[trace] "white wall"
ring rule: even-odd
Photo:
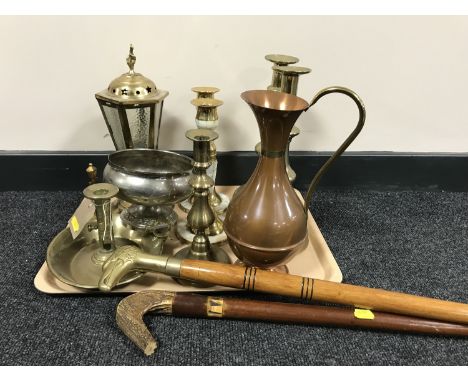
[[[108,16],[86,17],[2,16],[0,20],[1,61],[0,122],[0,150],[107,150],[113,147],[93,93],[105,89],[111,80],[127,70],[125,62],[129,42],[134,44],[137,58],[136,69],[156,82],[157,87],[170,91],[163,115],[161,147],[167,149],[190,149],[191,145],[184,137],[185,130],[194,127],[195,108],[189,102],[195,96],[189,89],[197,85],[213,85],[222,89],[218,96],[226,103],[220,108],[219,150],[251,150],[258,140],[256,122],[249,108],[238,96],[242,91],[267,87],[271,77],[271,65],[262,58],[269,53],[281,53],[299,56],[301,65],[311,67],[313,72],[300,80],[298,95],[310,100],[322,86],[341,85],[354,89],[365,102],[368,115],[366,127],[349,150],[359,151],[468,152],[468,17],[373,17],[369,16],[321,17],[245,17],[228,16],[218,17],[114,17]],[[302,115],[298,122],[303,132],[292,144],[298,150],[334,150],[355,125],[357,114],[353,102],[340,95],[331,95]]]

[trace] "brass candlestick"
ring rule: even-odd
[[[199,128],[216,129],[219,124],[219,120],[217,112],[217,108],[222,105],[223,105],[223,101],[217,99],[211,98],[196,98],[191,101],[191,104],[195,106],[197,110],[195,119],[196,125]]]
[[[219,126],[219,120],[217,112],[217,108],[224,104],[221,100],[210,98],[198,98],[191,101],[192,104],[197,107],[196,124],[198,128],[208,128],[214,130]],[[229,201],[225,202],[226,196],[223,197],[217,193],[215,184],[209,189],[209,201],[216,213],[222,213],[227,207]],[[216,156],[217,152],[215,142],[210,142],[210,154],[211,166],[207,171],[209,175],[216,184],[217,160]],[[217,228],[211,226],[210,233],[211,235],[215,234],[216,235],[222,233],[222,224],[217,224]]]
[[[97,223],[99,247],[93,254],[92,259],[97,263],[103,263],[108,258],[110,254],[115,248],[112,225],[111,198],[117,195],[119,191],[118,187],[107,183],[96,183],[87,187],[83,192],[84,196],[95,204],[95,211]]]
[[[265,56],[265,59],[275,64],[272,68],[273,71],[271,84],[266,88],[269,90],[280,91],[281,85],[282,75],[277,69],[277,67],[287,66],[288,65],[297,63],[300,60],[296,57],[287,55],[279,54],[270,54]]]
[[[289,157],[290,144],[293,138],[300,134],[300,130],[297,126],[293,126],[289,136],[287,145],[285,153],[285,158],[286,170],[289,181],[292,183],[295,181],[296,177],[296,173],[293,169],[290,164]]]
[[[284,67],[285,66],[277,68],[282,77],[281,80],[281,84],[280,91],[286,93],[297,95],[297,90],[298,86],[299,76],[305,74],[310,73],[311,69],[304,67],[292,66]],[[286,170],[290,181],[292,184],[296,178],[296,173],[292,168],[289,161],[289,157],[290,145],[293,138],[300,134],[300,129],[296,126],[294,126],[291,131],[288,141],[285,153]]]
[[[311,72],[310,68],[295,66],[278,66],[274,67],[281,75],[281,80],[280,91],[288,94],[297,95],[297,91],[299,78],[300,75],[306,74]]]
[[[207,174],[207,170],[211,164],[209,151],[210,143],[218,137],[217,133],[211,130],[205,129],[193,129],[186,132],[186,137],[193,142],[194,158],[193,173],[189,180],[189,184],[193,187],[194,193],[194,199],[192,207],[187,216],[187,224],[194,230],[195,234],[191,245],[184,248],[177,252],[175,257],[179,259],[189,259],[206,260],[230,264],[231,262],[227,254],[221,248],[211,245],[206,233],[208,229],[215,221],[215,214],[209,203],[209,188],[213,186],[214,182]]]
[[[214,216],[214,221],[209,226],[207,230],[207,234],[209,237],[210,243],[222,243],[226,241],[227,237],[223,229],[223,223],[220,218],[215,206],[220,204],[213,202],[217,194],[214,189],[214,178],[216,175],[216,148],[213,142],[218,136],[216,132],[216,137],[209,142],[208,151],[209,160],[210,164],[206,171],[207,176],[213,181],[213,184],[208,189],[208,200],[210,208],[213,212]],[[195,229],[187,219],[187,222],[179,222],[177,225],[177,232],[179,237],[185,241],[192,242],[196,233]],[[188,212],[192,209],[195,201],[195,194],[191,194],[193,195],[178,206],[185,211]],[[198,129],[202,131],[209,131],[214,132],[213,129]],[[223,201],[228,197],[221,194],[225,197],[219,197]],[[229,203],[225,203],[226,206]]]
[[[191,90],[196,93],[197,93],[197,98],[209,98],[213,99],[214,98],[214,94],[220,91],[220,89],[215,87],[201,86],[197,86],[199,87],[193,87]]]
[[[196,87],[191,89],[197,92],[200,98],[193,99],[191,102],[197,109],[195,120],[197,128],[204,128],[214,130],[218,127],[219,123],[217,108],[223,104],[222,100],[215,99],[213,94],[220,89],[212,87]],[[210,204],[214,210],[216,215],[223,213],[226,209],[229,203],[229,199],[226,195],[217,193],[215,185],[209,189],[209,200]],[[215,144],[211,141],[210,146],[211,167],[207,170],[209,176],[216,182],[217,164],[217,160],[216,156],[217,152]],[[217,217],[214,225],[210,227],[210,236],[222,234],[222,221]],[[193,202],[193,197],[183,202],[179,205],[185,212],[189,211]]]
[[[296,57],[283,55],[268,55],[264,57],[268,60],[275,63],[272,69],[273,71],[272,84],[266,89],[274,91],[282,92],[290,94],[297,95],[298,81],[300,75],[309,73],[311,69],[303,67],[293,66],[288,66],[289,64],[293,64],[299,61]],[[299,135],[300,131],[298,127],[294,126],[290,134],[287,145],[285,155],[285,163],[289,181],[292,183],[296,180],[296,174],[290,165],[289,156],[290,143],[295,136]],[[261,153],[261,145],[259,142],[255,147],[256,152],[260,155]]]

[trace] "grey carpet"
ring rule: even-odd
[[[47,246],[56,233],[60,231],[81,199],[80,193],[50,192],[0,192],[0,299],[1,303],[0,360],[1,365],[468,365],[468,339],[331,328],[201,319],[182,319],[171,317],[148,317],[147,322],[152,332],[157,334],[160,344],[159,352],[153,357],[146,357],[121,334],[114,321],[115,308],[121,297],[113,296],[49,296],[34,290],[33,279],[44,260]],[[424,295],[468,303],[468,194],[436,192],[385,192],[324,190],[317,193],[312,208],[315,218],[340,266],[346,282]],[[288,300],[261,296],[265,299]]]

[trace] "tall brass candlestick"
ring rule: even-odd
[[[293,56],[277,54],[272,54],[265,56],[265,59],[275,64],[272,68],[273,72],[271,84],[266,88],[269,90],[288,93],[295,95],[297,94],[298,80],[299,75],[305,74],[310,72],[309,68],[290,66],[288,65],[297,63],[299,59]],[[292,139],[300,133],[300,129],[294,125],[289,137],[285,154],[285,163],[289,181],[293,183],[296,178],[296,174],[290,165],[289,160],[289,150]],[[261,144],[257,143],[255,147],[256,152],[260,155],[261,151]]]
[[[281,73],[277,69],[277,67],[287,66],[288,65],[297,63],[299,60],[297,57],[280,54],[270,54],[265,56],[265,59],[275,64],[272,68],[273,71],[271,84],[266,88],[269,90],[280,91],[281,85],[282,77]]]
[[[281,82],[280,91],[288,94],[297,95],[298,84],[300,75],[307,74],[311,72],[310,68],[295,66],[279,66],[275,69],[282,75]]]
[[[209,189],[214,183],[212,179],[205,173],[211,164],[209,151],[210,143],[218,137],[218,134],[211,130],[205,129],[193,129],[186,132],[186,137],[193,142],[194,158],[193,173],[189,180],[189,184],[193,187],[194,193],[194,200],[191,208],[187,216],[187,223],[193,230],[195,234],[191,245],[184,248],[177,252],[175,257],[179,259],[200,259],[230,264],[231,262],[227,254],[220,248],[214,245],[211,245],[206,233],[207,229],[215,222],[215,215],[209,203]]]
[[[310,73],[311,69],[303,67],[293,66],[277,66],[275,70],[281,75],[281,82],[279,91],[293,95],[297,95],[299,76],[305,74]],[[290,145],[293,138],[300,134],[300,129],[294,125],[289,136],[285,154],[286,169],[290,182],[293,183],[296,178],[296,173],[292,168],[289,161],[289,157]]]
[[[190,102],[197,108],[195,120],[197,128],[216,130],[219,124],[219,120],[217,110],[219,106],[223,105],[222,101],[214,98],[214,94],[220,89],[212,87],[196,87],[191,89],[197,93],[199,97]],[[229,198],[225,195],[216,191],[215,184],[209,189],[209,201],[214,210],[216,215],[221,214],[225,211],[229,203]],[[215,144],[212,141],[210,145],[211,167],[206,171],[216,184],[217,162],[217,152]],[[215,224],[210,227],[210,236],[217,236],[223,234],[222,223],[217,217]],[[193,197],[180,204],[181,209],[187,212],[190,208],[193,201]],[[224,236],[222,240],[227,240]]]
[[[205,128],[215,130],[219,124],[219,120],[217,112],[217,108],[223,104],[222,100],[206,98],[198,98],[191,101],[192,105],[197,107],[196,122],[197,128]],[[222,212],[227,208],[227,204],[223,203],[223,199],[216,191],[215,184],[210,189],[209,201],[215,212]],[[210,142],[210,153],[211,165],[208,171],[208,173],[215,183],[217,170],[217,159],[216,155],[217,153],[215,142]],[[215,229],[212,230],[214,234],[218,234],[222,232],[222,225],[219,230]]]

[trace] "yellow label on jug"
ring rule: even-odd
[[[356,308],[354,311],[354,316],[359,319],[373,320],[375,317],[372,311],[367,309],[360,309]]]
[[[79,231],[79,227],[80,228],[78,220],[74,214],[71,219],[71,224],[74,231],[75,232]]]

